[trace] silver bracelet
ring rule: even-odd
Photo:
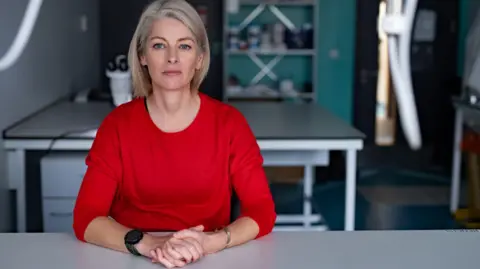
[[[231,242],[231,234],[229,229],[227,228],[229,227],[225,227],[224,226],[223,231],[226,233],[227,237],[226,245],[225,245],[224,249],[228,248]]]

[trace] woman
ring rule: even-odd
[[[142,15],[130,45],[129,60],[132,73],[135,99],[114,109],[102,122],[86,161],[88,168],[78,195],[74,211],[74,231],[79,240],[112,249],[145,256],[168,267],[178,267],[197,260],[204,255],[214,253],[226,248],[242,244],[270,233],[276,218],[274,205],[263,168],[263,160],[255,138],[243,116],[231,106],[215,100],[199,92],[199,87],[208,70],[210,53],[206,30],[197,12],[185,0],[158,0],[150,4]],[[231,195],[234,190],[240,201],[241,216],[230,224]],[[150,234],[155,231],[173,231],[163,236]]]

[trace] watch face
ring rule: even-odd
[[[139,242],[142,238],[143,237],[143,233],[141,231],[135,230],[131,230],[133,231],[130,231],[126,234],[125,239],[126,243],[131,244],[135,244]]]

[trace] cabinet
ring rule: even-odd
[[[49,154],[42,158],[41,163],[41,188],[42,198],[43,220],[44,232],[53,233],[73,233],[73,211],[77,195],[87,168],[85,163],[86,153],[82,152],[68,153],[63,153],[59,152]]]
[[[224,101],[255,100],[289,101],[304,102],[316,102],[317,69],[317,54],[318,32],[316,28],[318,18],[318,1],[314,0],[239,0],[238,9],[233,10],[226,4],[224,20],[224,95]]]

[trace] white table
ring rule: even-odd
[[[404,269],[408,268],[423,269],[470,269],[478,267],[478,251],[480,247],[480,232],[426,231],[382,231],[332,232],[275,232],[263,238],[204,258],[196,263],[188,265],[183,268],[202,269],[319,269],[369,269],[373,268],[392,269]],[[133,269],[164,268],[160,265],[153,264],[145,258],[122,253],[81,242],[66,234],[0,234],[0,263],[2,269],[25,269],[29,268],[42,269]]]
[[[346,151],[346,189],[345,230],[354,230],[355,211],[356,175],[357,151],[363,148],[363,134],[317,105],[300,105],[284,103],[240,103],[234,104],[245,116],[255,135],[264,157],[266,166],[305,166],[303,215],[278,215],[277,223],[286,224],[301,223],[303,229],[329,229],[325,226],[315,226],[311,224],[322,220],[321,214],[313,214],[310,200],[314,182],[314,166],[325,166],[329,164],[329,151],[334,150]],[[7,151],[9,187],[17,192],[17,231],[26,232],[25,171],[25,162],[26,154],[30,151],[52,149],[50,150],[88,151],[92,144],[95,132],[102,120],[113,108],[107,103],[96,103],[78,104],[66,102],[59,102],[25,119],[4,131],[4,146]],[[300,226],[291,226],[275,228],[281,230],[296,229]]]

